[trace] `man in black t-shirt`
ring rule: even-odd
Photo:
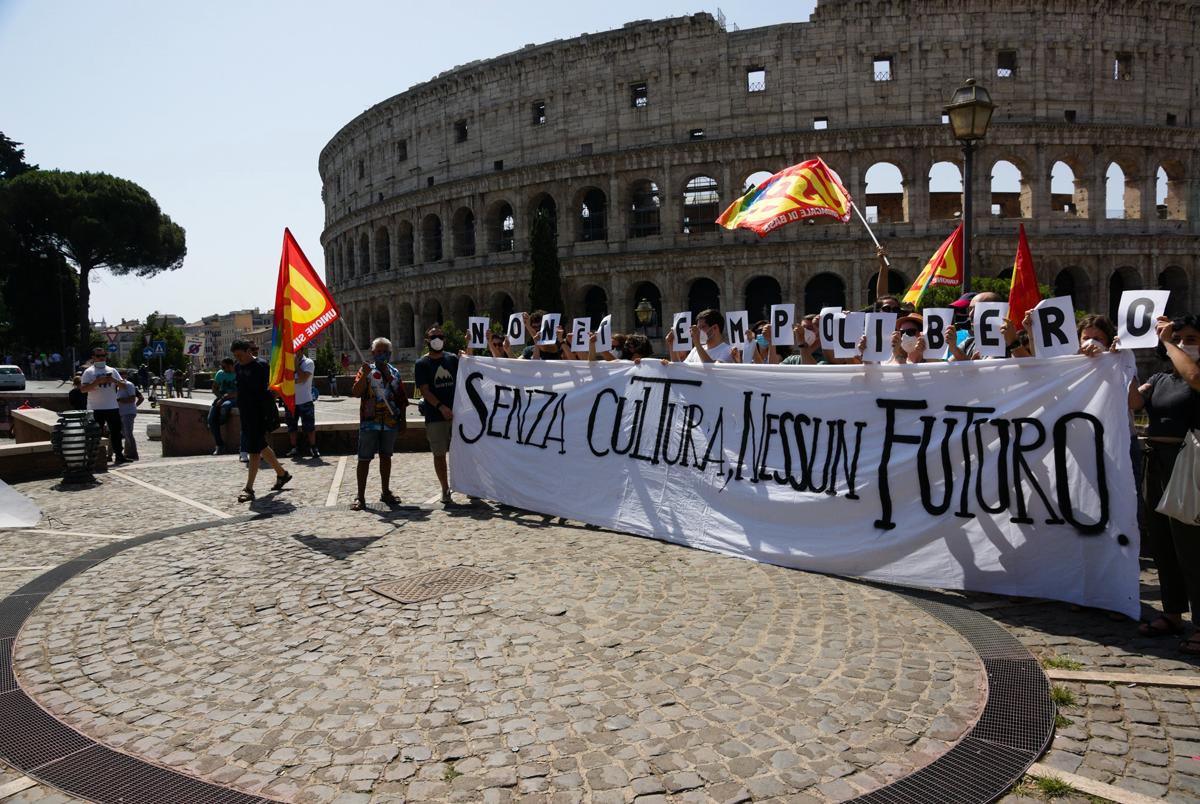
[[[236,362],[235,371],[237,386],[237,404],[242,432],[242,445],[249,455],[247,484],[238,498],[238,502],[249,502],[255,499],[254,485],[261,458],[265,458],[278,475],[271,490],[281,490],[293,477],[284,470],[267,441],[266,420],[269,406],[275,406],[274,399],[269,390],[269,366],[252,355],[250,344],[244,340],[235,340],[231,346],[231,351]]]
[[[441,499],[444,505],[452,502],[448,481],[447,459],[452,429],[453,407],[458,361],[457,356],[444,352],[444,334],[440,326],[433,326],[426,332],[428,352],[415,363],[415,384],[424,399],[419,407],[425,418],[426,434],[434,460],[435,471],[442,488]]]

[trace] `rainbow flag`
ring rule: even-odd
[[[757,232],[761,238],[771,231],[788,223],[813,217],[833,217],[846,224],[851,216],[852,200],[836,173],[818,157],[789,167],[775,174],[759,185],[750,189],[726,209],[716,222],[727,229],[746,228]]]
[[[945,286],[960,286],[963,280],[962,271],[963,243],[962,229],[961,223],[942,244],[922,270],[904,297],[903,302],[918,305],[925,290],[932,285]]]
[[[270,387],[280,395],[289,411],[295,412],[295,354],[302,346],[335,321],[340,315],[330,293],[305,256],[289,230],[285,228],[283,248],[277,284],[270,363]]]

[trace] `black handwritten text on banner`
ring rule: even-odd
[[[464,358],[459,365],[450,476],[456,490],[541,512],[769,563],[906,584],[1047,597],[1138,615],[1138,537],[1126,399],[1131,367],[1121,354],[1103,356],[899,366],[780,367],[607,362],[527,361]]]

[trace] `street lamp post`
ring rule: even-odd
[[[962,290],[969,293],[971,240],[973,221],[973,159],[976,143],[985,137],[995,107],[987,90],[976,84],[975,79],[969,79],[956,90],[949,103],[944,109],[954,136],[962,145],[964,156],[964,173],[963,177],[964,193],[962,215],[963,237],[963,258],[962,262],[963,280]]]
[[[654,307],[646,298],[642,298],[635,308],[635,312],[637,320],[643,331],[643,335],[648,338],[648,328],[654,316]]]

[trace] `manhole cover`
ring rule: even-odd
[[[480,588],[497,582],[500,578],[465,566],[446,569],[432,571],[417,575],[373,585],[369,587],[372,591],[401,603],[413,603]]]

